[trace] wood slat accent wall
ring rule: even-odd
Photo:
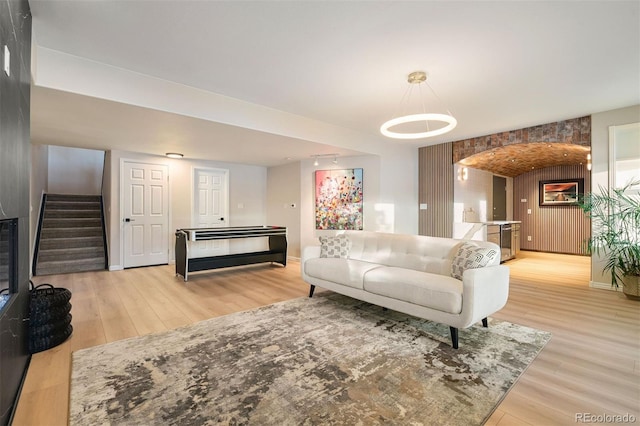
[[[428,205],[426,210],[419,210],[419,235],[442,237],[452,237],[453,231],[454,173],[454,166],[452,162],[452,143],[447,143],[419,148],[419,203]]]
[[[514,201],[514,220],[522,221],[520,235],[522,249],[549,252],[584,255],[583,246],[584,240],[590,236],[590,221],[578,206],[539,206],[539,181],[544,180],[583,178],[585,192],[589,192],[591,188],[590,172],[583,166],[558,166],[537,170],[515,177],[513,181]],[[527,241],[527,236],[531,236],[533,241]],[[531,214],[527,214],[527,209],[531,209]],[[524,198],[527,202],[521,202]]]

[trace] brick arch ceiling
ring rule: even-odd
[[[503,176],[514,177],[538,169],[561,165],[586,165],[591,143],[591,123],[590,116],[552,123],[459,141],[453,142],[453,162],[464,166],[487,171]]]
[[[472,168],[488,171],[501,176],[514,177],[538,169],[555,166],[564,165],[587,165],[587,156],[590,152],[590,147],[563,143],[542,143],[524,143],[505,146],[496,148],[476,154],[461,160],[458,164]]]

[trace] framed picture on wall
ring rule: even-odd
[[[584,191],[584,179],[581,178],[577,179],[547,180],[539,182],[539,206],[554,206],[558,205],[562,206],[569,205],[576,205],[578,198]]]
[[[315,222],[317,230],[363,230],[363,168],[354,169],[322,170],[315,171]]]

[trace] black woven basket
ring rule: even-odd
[[[62,288],[56,288],[52,285],[47,283],[38,285],[39,286],[33,287],[33,282],[30,282],[32,288],[30,292],[30,303],[32,312],[40,310],[46,310],[52,307],[57,307],[62,306],[69,302],[71,298],[71,293],[68,289]]]
[[[49,322],[45,324],[37,326],[30,324],[29,333],[30,339],[32,338],[36,339],[48,336],[65,329],[70,324],[72,320],[72,314],[68,314],[62,318],[55,321]]]
[[[72,317],[70,313],[72,306],[70,302],[71,297],[71,293],[68,289],[62,288],[57,288],[50,284],[43,284],[36,286],[31,282],[30,301],[29,346],[30,354],[40,352],[58,345],[65,341],[71,334],[73,330],[71,323]]]
[[[42,309],[32,310],[30,321],[30,327],[36,327],[55,322],[66,317],[70,313],[72,306],[69,302],[64,305],[54,306],[48,309]]]
[[[71,324],[69,324],[63,329],[57,330],[52,334],[42,337],[29,338],[29,350],[31,354],[32,354],[46,350],[56,346],[64,342],[73,332],[73,328]]]

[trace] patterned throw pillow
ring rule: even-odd
[[[466,269],[472,269],[484,267],[493,261],[500,254],[496,249],[479,247],[466,242],[461,244],[453,260],[451,270],[451,276],[462,281],[462,275]]]
[[[320,236],[319,239],[321,244],[320,257],[323,258],[347,258],[349,254],[349,238],[345,235],[340,235],[336,236]]]

